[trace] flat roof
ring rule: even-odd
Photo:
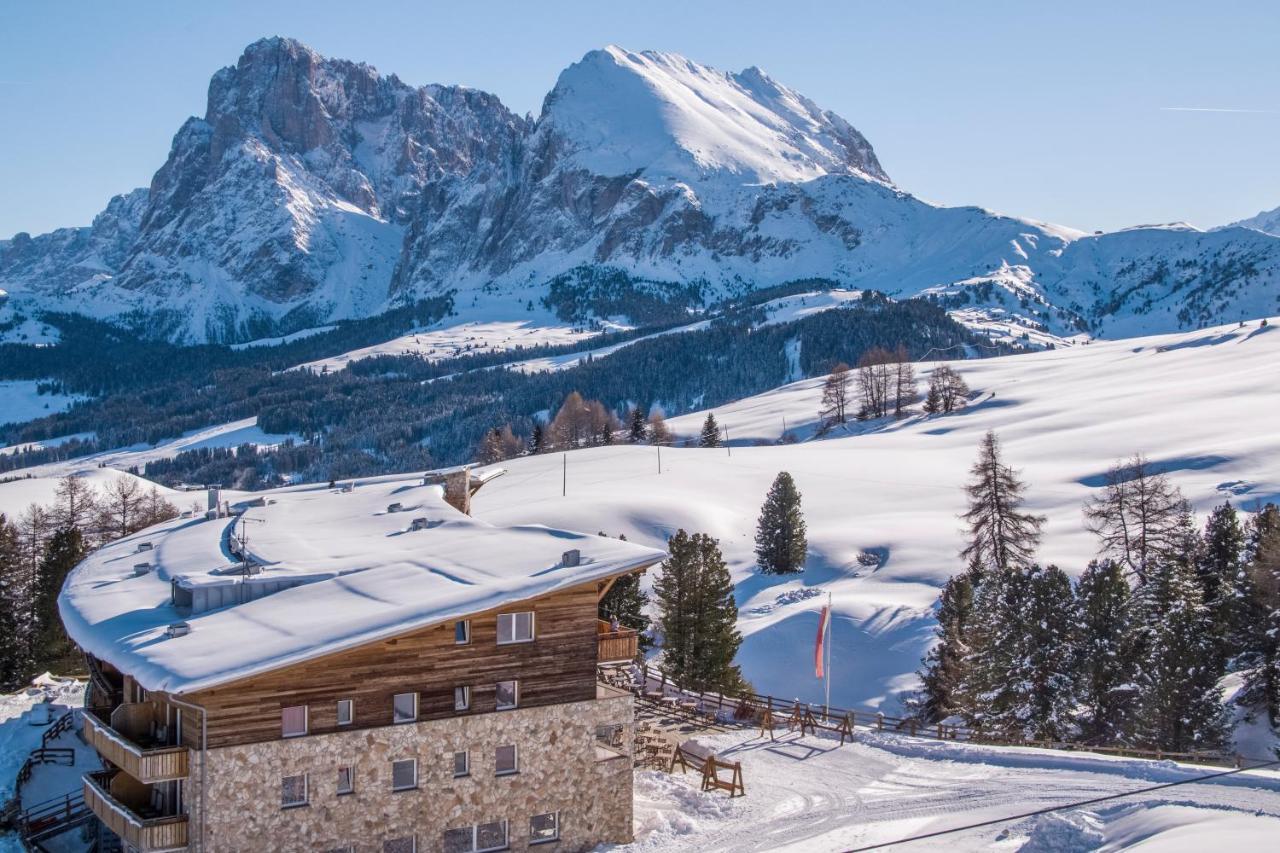
[[[663,551],[611,538],[532,525],[499,527],[460,513],[444,501],[441,485],[424,485],[421,474],[357,480],[351,492],[318,484],[253,493],[268,503],[249,508],[240,517],[175,519],[117,541],[91,554],[70,573],[58,602],[69,636],[89,653],[133,676],[145,689],[181,695],[571,587],[640,569],[665,559]],[[172,581],[191,587],[238,582],[229,538],[233,532],[247,539],[246,553],[263,569],[251,582],[278,580],[301,584],[253,600],[185,617],[172,603]],[[192,626],[189,635],[168,637],[167,626],[182,620]],[[578,565],[563,565],[564,552],[580,551]],[[153,570],[136,575],[134,565],[150,562]],[[151,551],[138,551],[141,542],[151,542]],[[397,502],[402,510],[387,512]]]

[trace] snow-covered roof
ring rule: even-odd
[[[459,512],[443,501],[443,487],[423,484],[422,476],[400,475],[361,481],[349,492],[316,484],[264,492],[265,505],[247,508],[243,518],[175,519],[111,544],[89,556],[70,574],[58,602],[68,633],[82,648],[135,677],[147,690],[186,693],[654,564],[666,556],[663,551],[614,539],[534,525],[498,527]],[[255,600],[187,616],[172,604],[173,580],[188,588],[243,582],[233,571],[240,561],[230,552],[232,534],[245,537],[250,560],[263,568],[250,582],[276,581],[301,583]],[[166,627],[181,620],[192,627],[185,636],[167,636]],[[572,549],[581,553],[576,565],[561,558]],[[134,566],[149,561],[152,570],[138,574]],[[151,550],[138,551],[142,542],[151,542]]]

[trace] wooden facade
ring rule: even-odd
[[[144,748],[126,733],[118,731],[92,713],[85,713],[83,717],[84,723],[84,738],[102,757],[140,782],[151,783],[185,778],[189,775],[190,759],[190,750],[183,746]]]
[[[143,818],[125,802],[113,795],[110,790],[111,781],[107,774],[95,773],[83,776],[83,794],[86,805],[108,828],[125,842],[140,851],[163,851],[185,849],[188,844],[188,818],[186,814],[156,818]]]
[[[594,582],[470,616],[470,643],[456,645],[453,622],[419,630],[181,697],[206,709],[208,749],[281,739],[281,708],[304,705],[308,707],[308,735],[392,725],[392,696],[416,691],[419,695],[419,721],[496,711],[496,683],[518,680],[520,708],[590,700],[595,697],[598,650],[598,584]],[[535,613],[535,638],[532,642],[497,645],[497,614],[530,610]],[[182,743],[198,748],[201,742],[199,714],[183,713]],[[337,725],[337,702],[345,698],[354,701],[354,716],[351,725]],[[454,711],[454,687],[470,686],[471,699],[469,711]]]

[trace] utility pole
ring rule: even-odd
[[[657,458],[658,472],[659,476],[662,472],[661,459],[661,444],[659,441],[655,446],[657,450]]]
[[[562,497],[567,496],[567,452],[562,455],[563,466],[562,464]]]
[[[731,458],[731,448],[729,444],[729,432],[727,424],[723,427],[724,433],[725,446],[727,451],[727,455]]]

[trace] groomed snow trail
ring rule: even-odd
[[[1029,749],[1005,749],[930,742],[860,732],[856,743],[842,746],[832,738],[785,734],[772,743],[750,731],[697,738],[725,760],[742,762],[747,795],[738,799],[697,790],[697,777],[645,771],[637,777],[636,842],[625,850],[774,851],[836,851],[889,841],[1213,773],[1218,769]],[[1154,827],[1149,837],[1228,819],[1235,833],[1258,842],[1280,829],[1280,772],[1255,771],[1237,776],[1186,785],[1063,813],[1031,818],[894,847],[901,850],[1103,850],[1120,829],[1109,825],[1137,813],[1176,805],[1184,811],[1171,825]]]

